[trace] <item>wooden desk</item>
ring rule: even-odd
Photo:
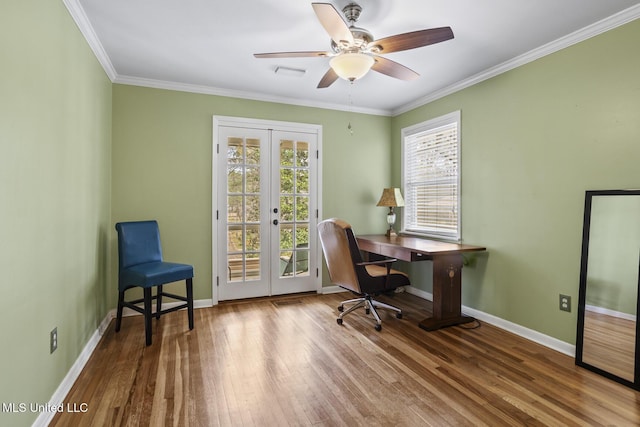
[[[461,312],[461,277],[463,262],[462,254],[466,252],[486,251],[484,247],[461,244],[450,243],[408,236],[388,237],[384,235],[365,235],[356,237],[361,250],[367,252],[410,262],[428,260],[433,261],[433,316],[422,320],[418,325],[423,329],[430,331],[445,327],[469,322],[475,320],[471,317],[463,316]]]

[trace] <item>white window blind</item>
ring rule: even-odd
[[[403,187],[405,202],[403,214],[403,232],[414,233],[454,240],[460,240],[460,206],[459,111],[403,130]]]

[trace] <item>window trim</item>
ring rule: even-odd
[[[457,139],[456,143],[457,155],[457,228],[455,234],[451,233],[445,233],[411,230],[406,229],[407,220],[406,216],[408,211],[407,207],[403,208],[402,215],[401,233],[449,241],[462,242],[461,211],[461,125],[461,111],[458,110],[402,129],[401,130],[401,187],[406,200],[406,178],[405,173],[406,169],[405,149],[406,151],[407,138],[422,132],[435,131],[440,127],[456,124]]]

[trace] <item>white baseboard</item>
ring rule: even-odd
[[[570,344],[539,332],[481,311],[463,305],[461,308],[464,313],[477,319],[505,330],[554,350],[575,358],[575,345]],[[432,294],[416,288],[412,286],[407,286],[406,292],[430,301],[434,300]]]
[[[323,294],[328,294],[335,293],[343,292],[347,291],[345,289],[338,286],[325,286],[327,287],[322,287],[321,292]]]
[[[116,316],[116,308],[109,311],[89,340],[67,374],[62,381],[52,396],[49,402],[49,408],[57,408],[64,403],[64,399],[68,394],[99,342],[110,323]],[[56,412],[54,411],[41,412],[35,421],[32,426],[37,427],[46,427],[52,420]],[[208,307],[212,306],[212,299],[194,300],[194,309]],[[123,312],[123,316],[138,315],[142,315],[136,311],[124,308]],[[182,303],[180,302],[170,302],[172,303],[163,304],[161,308],[166,309]]]
[[[73,365],[52,396],[49,402],[49,408],[57,408],[64,404],[64,400],[92,354],[99,342],[101,337],[112,319],[108,313],[96,330],[92,335]],[[48,426],[57,411],[42,411],[32,426]]]
[[[481,321],[488,323],[529,340],[537,343],[572,357],[575,357],[575,345],[573,345],[517,324],[478,310],[463,305],[461,308],[464,313]],[[429,301],[433,301],[433,295],[430,293],[411,286],[405,286],[405,292],[419,297]],[[322,294],[328,294],[346,291],[338,286],[322,287]]]
[[[586,305],[584,310],[600,314],[602,314],[618,318],[632,321],[636,322],[636,316],[632,314],[625,313],[608,309],[602,307],[590,305]]]

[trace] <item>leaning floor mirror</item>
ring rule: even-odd
[[[638,328],[637,317],[640,262],[640,190],[601,190],[586,192],[582,249],[576,349],[576,364],[640,391],[640,365],[638,361]]]

